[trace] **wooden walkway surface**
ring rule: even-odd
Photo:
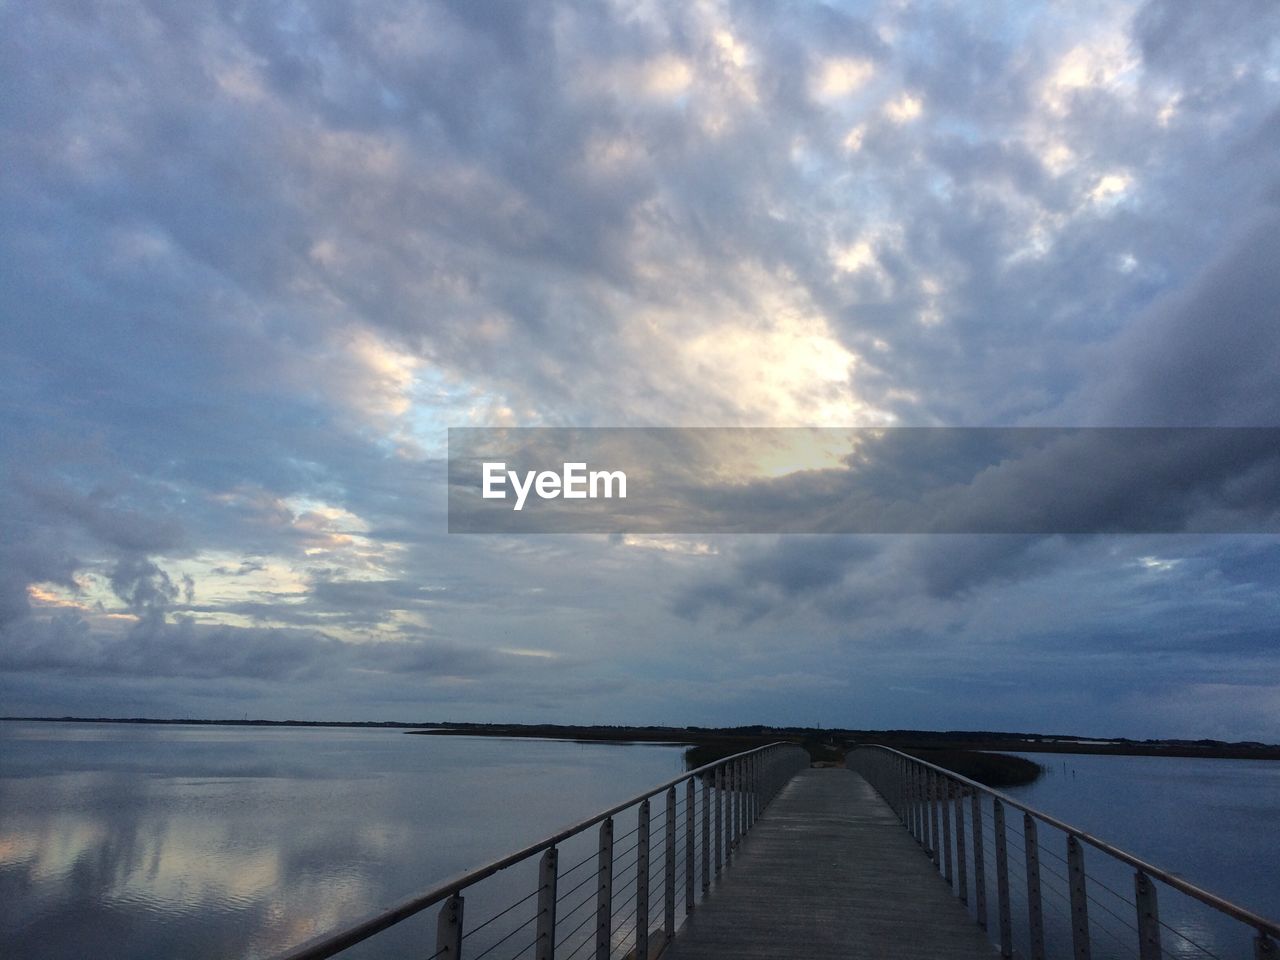
[[[663,960],[716,960],[762,958],[773,960],[825,960],[829,958],[869,958],[873,960],[976,958],[991,960],[999,953],[965,911],[927,857],[875,791],[858,774],[842,769],[811,769],[800,773],[776,798],[745,839],[729,867],[663,953]]]

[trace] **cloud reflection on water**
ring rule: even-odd
[[[411,737],[396,731],[3,724],[0,730],[5,772],[0,787],[0,929],[7,940],[50,960],[83,956],[87,944],[102,943],[118,958],[267,956],[394,901],[664,778],[679,768],[681,752],[671,748]]]

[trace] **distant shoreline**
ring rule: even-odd
[[[602,743],[642,743],[684,745],[714,744],[727,746],[738,744],[744,749],[775,740],[819,741],[840,747],[876,743],[905,750],[957,750],[1128,756],[1161,756],[1194,758],[1280,760],[1280,745],[1243,741],[1160,739],[1143,740],[982,731],[864,730],[753,726],[722,728],[607,725],[495,724],[447,722],[270,720],[240,719],[65,717],[8,717],[0,721],[23,722],[222,726],[399,729],[413,734],[547,739]]]

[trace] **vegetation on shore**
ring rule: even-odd
[[[924,750],[1037,753],[1055,753],[1280,760],[1280,746],[1251,741],[1229,742],[1214,740],[1149,740],[1085,738],[1063,735],[973,731],[892,730],[880,731],[754,725],[728,728],[639,726],[598,726],[444,723],[425,729],[407,731],[421,734],[551,738],[595,742],[642,742],[699,745],[719,744],[736,747],[721,756],[777,741],[824,744],[836,750],[861,744],[878,744],[906,751]]]
[[[944,768],[967,778],[991,787],[1019,786],[1034,782],[1041,774],[1045,767],[1026,758],[1000,753],[951,749],[939,750],[915,749],[906,752],[920,759]]]

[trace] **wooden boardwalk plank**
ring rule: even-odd
[[[892,960],[953,958],[990,960],[998,954],[885,803],[858,774],[842,769],[810,769],[799,774],[778,796],[744,842],[733,863],[664,952],[664,960],[723,960],[727,958],[786,958],[790,960],[825,960],[829,958],[874,958]]]

